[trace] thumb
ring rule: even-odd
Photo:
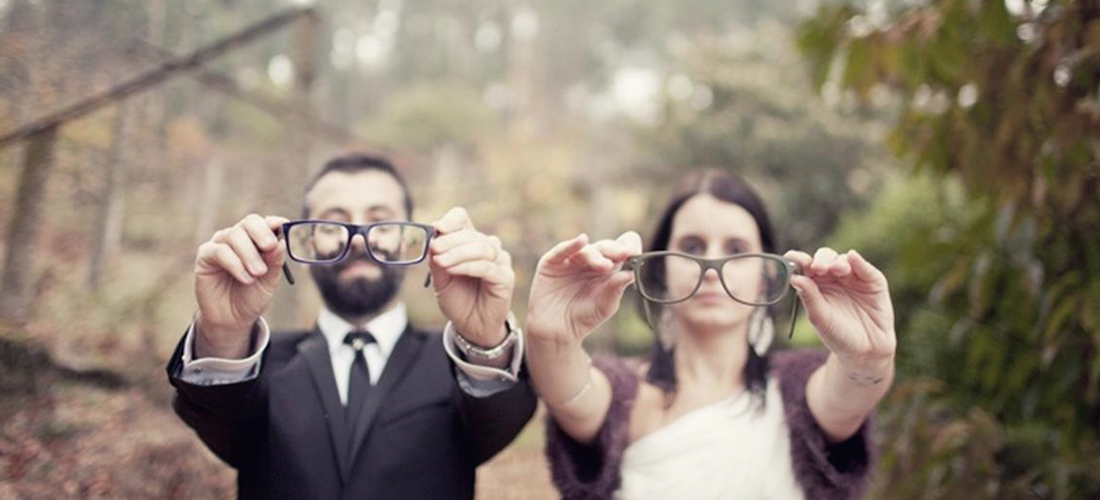
[[[791,285],[796,291],[805,308],[808,317],[820,333],[827,325],[824,324],[828,317],[826,309],[827,305],[823,296],[817,284],[810,278],[800,275],[796,275],[791,277]]]
[[[608,293],[613,294],[616,298],[621,298],[626,288],[632,284],[634,280],[634,273],[630,271],[624,271],[620,270],[610,277],[605,285],[608,289]]]
[[[617,309],[620,303],[626,288],[633,283],[634,277],[633,273],[628,271],[618,271],[604,282],[600,287],[598,291],[597,303],[601,309],[609,315],[614,313]]]
[[[267,286],[275,286],[281,278],[283,272],[282,268],[286,260],[286,251],[284,246],[280,244],[270,251],[263,252],[261,256],[267,268],[267,272],[257,280]]]
[[[623,245],[631,255],[641,254],[643,246],[641,237],[636,231],[628,231],[617,237],[617,242]]]
[[[437,296],[449,287],[454,277],[442,267],[435,263],[434,259],[427,259],[429,264],[429,271],[431,278],[432,287],[434,292]]]

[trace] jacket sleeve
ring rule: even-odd
[[[638,390],[639,378],[635,370],[624,361],[616,358],[594,358],[593,365],[607,376],[612,390],[612,400],[605,420],[592,443],[582,444],[575,441],[548,416],[546,422],[546,454],[551,466],[551,479],[563,499],[571,500],[611,498],[621,483],[621,462],[629,437],[629,419]]]
[[[256,377],[241,382],[213,385],[196,385],[183,380],[183,353],[186,338],[186,334],[178,344],[166,367],[169,382],[176,389],[171,403],[174,410],[185,423],[194,430],[211,451],[231,466],[239,468],[248,450],[254,450],[263,433],[263,411],[265,399],[263,377]]]
[[[871,433],[871,417],[867,419],[853,436],[840,443],[830,443],[809,409],[806,397],[806,385],[813,372],[825,362],[828,353],[824,351],[800,349],[775,353],[771,365],[772,376],[778,377],[790,436],[792,459],[795,474],[808,499],[861,499],[867,488],[872,469],[873,449]]]
[[[525,371],[520,370],[519,380],[504,389],[493,391],[490,395],[478,396],[456,387],[455,392],[463,426],[474,449],[474,457],[478,465],[489,460],[516,438],[533,416],[537,405],[537,398],[530,386]],[[458,377],[457,370],[454,375]]]

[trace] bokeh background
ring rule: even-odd
[[[898,316],[898,380],[878,411],[875,498],[1100,498],[1100,6],[1095,0],[604,0],[325,0],[297,2],[262,0],[0,0],[0,499],[106,498],[231,499],[235,477],[171,413],[163,365],[194,311],[191,274],[196,246],[250,212],[297,216],[304,182],[331,155],[354,150],[390,155],[412,182],[417,221],[431,222],[453,206],[465,206],[481,230],[499,235],[515,257],[518,282],[516,311],[522,313],[534,262],[553,243],[583,231],[598,239],[650,228],[673,183],[693,168],[728,168],[749,180],[765,197],[784,248],[856,248],[888,273]],[[479,471],[479,499],[555,498],[542,455],[542,423],[536,419],[515,444]],[[628,307],[591,339],[592,349],[637,356],[653,340],[644,322]],[[320,303],[308,279],[281,289],[267,317],[277,327],[308,327]],[[404,293],[415,323],[438,327],[443,321],[415,268]],[[819,344],[804,318],[792,344]]]

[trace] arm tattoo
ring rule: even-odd
[[[868,387],[877,385],[884,381],[886,377],[862,374],[857,372],[848,372],[847,375],[848,379],[858,386],[863,387]]]

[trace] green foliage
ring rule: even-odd
[[[838,246],[856,246],[885,264],[899,311],[899,385],[886,408],[882,435],[887,437],[878,494],[893,498],[1095,498],[1100,496],[1100,322],[1100,202],[1100,4],[1084,1],[1053,1],[1040,12],[1031,2],[1022,13],[1010,13],[1001,1],[936,0],[890,13],[882,23],[853,5],[828,5],[803,25],[799,46],[811,61],[816,82],[825,90],[835,85],[868,102],[877,89],[891,89],[902,98],[903,109],[890,140],[891,148],[920,171],[947,182],[947,187],[929,190],[927,176],[905,182],[906,193],[884,193],[871,212],[846,221],[836,236]]]
[[[874,137],[886,134],[880,118],[830,108],[815,100],[812,87],[800,71],[797,54],[787,48],[792,33],[782,25],[770,24],[741,32],[742,42],[705,38],[698,40],[675,69],[677,76],[688,78],[697,89],[689,99],[665,98],[660,119],[655,125],[638,130],[638,143],[647,157],[637,162],[665,183],[683,175],[677,168],[715,167],[729,169],[748,179],[764,196],[784,248],[817,248],[845,210],[861,206],[870,196],[890,158]]]

